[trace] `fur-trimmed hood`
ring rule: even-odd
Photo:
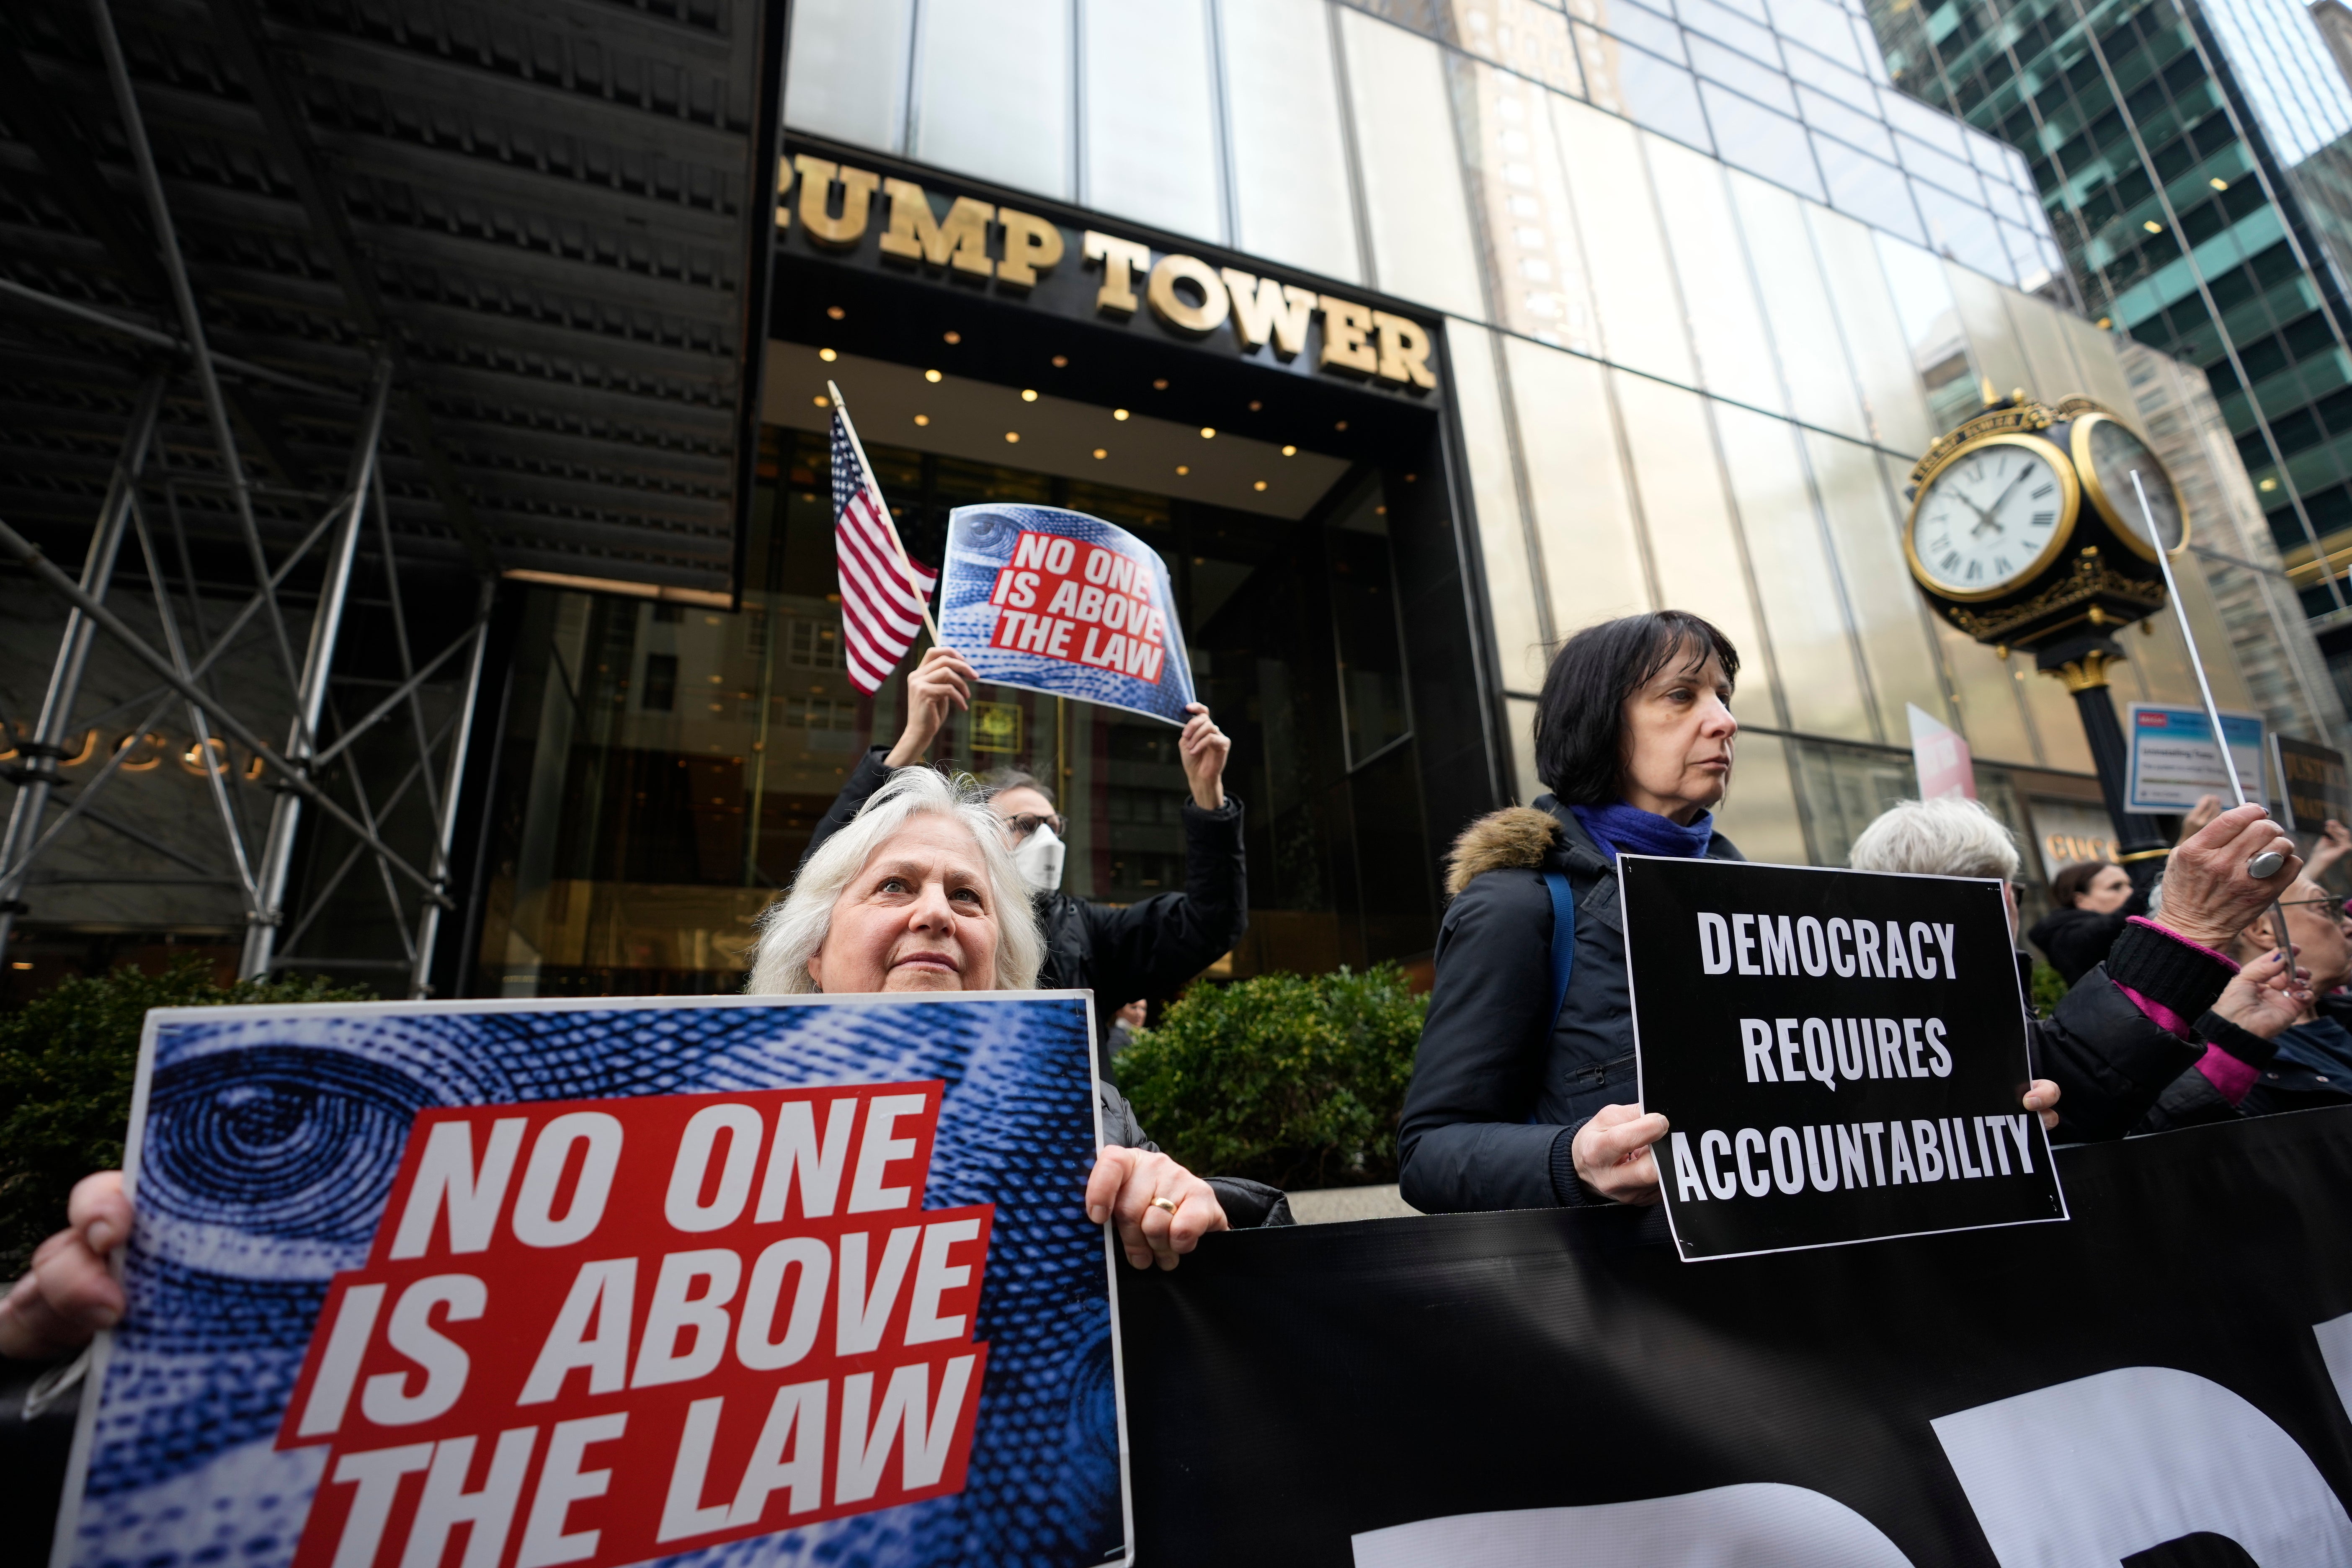
[[[1491,814],[1469,825],[1454,842],[1447,857],[1446,894],[1449,899],[1459,895],[1475,877],[1497,869],[1538,868],[1560,840],[1560,823],[1549,813],[1530,807],[1513,806]]]

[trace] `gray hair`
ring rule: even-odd
[[[1059,807],[1053,789],[1033,773],[1008,764],[991,769],[980,781],[988,798],[1019,788],[1032,789],[1042,795],[1051,807]]]
[[[750,994],[802,994],[817,991],[807,966],[825,941],[835,903],[877,852],[917,815],[948,816],[963,826],[976,842],[985,868],[998,931],[995,969],[989,989],[1034,990],[1044,957],[1044,941],[1027,887],[1003,844],[1003,827],[975,781],[964,776],[952,781],[929,768],[912,766],[897,770],[852,820],[825,842],[801,869],[787,895],[767,910],[746,991]]]
[[[1848,864],[1856,870],[1987,878],[2013,882],[2020,875],[2021,858],[2008,829],[1979,803],[1955,795],[1924,801],[1900,800],[1872,822],[1853,843]]]

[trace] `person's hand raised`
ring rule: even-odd
[[[2212,1005],[2211,1012],[2260,1038],[2273,1039],[2298,1020],[2310,996],[2309,972],[2299,968],[2289,971],[2286,954],[2275,950],[2243,966]]]
[[[2304,866],[2292,839],[2271,820],[2264,806],[2251,803],[2221,813],[2175,848],[2166,865],[2159,911],[2151,917],[2154,922],[2192,942],[2221,951],[2298,877]],[[2280,869],[2260,880],[2249,875],[2248,863],[2263,851],[2275,851],[2284,858]]]
[[[1187,711],[1192,715],[1180,736],[1180,752],[1195,803],[1203,810],[1220,810],[1225,802],[1221,778],[1231,749],[1231,739],[1214,723],[1206,706],[1196,702],[1188,705]]]
[[[2219,816],[2221,809],[2220,796],[2208,794],[2200,796],[2192,807],[2183,816],[2177,843],[2184,843],[2202,829]]]
[[[118,1170],[88,1175],[74,1187],[68,1205],[69,1227],[48,1237],[35,1252],[32,1268],[0,1301],[0,1356],[16,1359],[46,1359],[63,1355],[87,1344],[97,1331],[118,1323],[127,1307],[123,1290],[110,1271],[106,1259],[130,1235],[132,1213]]]
[[[1601,1108],[1577,1131],[1570,1147],[1576,1173],[1586,1188],[1606,1200],[1637,1205],[1660,1202],[1660,1171],[1652,1147],[1668,1132],[1668,1121],[1662,1114],[1644,1114],[1638,1105],[1610,1105]]]
[[[2307,872],[2315,881],[2330,867],[2347,854],[2352,854],[2352,831],[2340,822],[2331,818],[2325,823],[2319,843],[2315,846],[2308,862]]]
[[[972,686],[979,679],[971,667],[954,650],[936,646],[928,650],[908,679],[906,721],[899,739],[884,761],[892,768],[909,766],[922,762],[951,710],[968,710]]]

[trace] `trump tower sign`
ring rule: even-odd
[[[2000,882],[1626,856],[1619,861],[1643,1107],[1667,1118],[1672,1131],[1658,1150],[1667,1215],[1682,1258],[1696,1260],[2066,1216],[2041,1125],[2018,1104],[2030,1080],[2020,986]]]
[[[1129,1551],[1108,1255],[1080,1199],[1098,1133],[1084,995],[877,998],[219,1008],[150,1014],[127,1166],[138,1215],[127,1267],[129,1325],[102,1342],[54,1552],[57,1564],[232,1560],[322,1568],[717,1563],[1115,1562]]]

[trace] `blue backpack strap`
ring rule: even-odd
[[[1549,1023],[1555,1023],[1564,1005],[1572,973],[1575,935],[1573,897],[1568,879],[1562,872],[1549,870],[1543,874],[1551,902],[1553,920],[1550,950],[1551,1008],[1547,1016]]]

